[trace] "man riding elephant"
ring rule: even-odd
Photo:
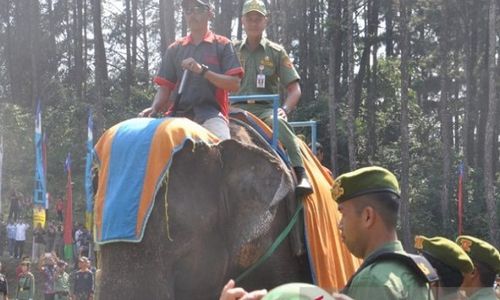
[[[279,123],[279,139],[286,149],[297,178],[296,190],[298,194],[309,194],[313,191],[305,171],[298,144],[293,130],[287,122],[287,115],[295,109],[299,101],[301,94],[299,82],[300,78],[292,63],[283,47],[262,37],[268,22],[266,5],[260,0],[248,0],[243,4],[242,23],[247,36],[246,40],[236,43],[235,47],[245,72],[238,95],[273,94],[279,93],[280,84],[286,88],[287,94],[282,107],[278,109]],[[272,121],[273,108],[272,104],[260,102],[248,101],[243,104],[235,104],[236,107],[249,111],[270,125]]]
[[[161,67],[154,81],[158,86],[158,90],[154,99],[152,106],[142,111],[139,116],[148,117],[160,112],[168,111],[168,113],[190,118],[204,127],[222,140],[230,138],[228,122],[228,92],[238,91],[240,84],[240,79],[243,75],[243,70],[240,65],[231,42],[225,37],[217,35],[209,30],[209,21],[215,16],[209,1],[195,0],[182,0],[182,8],[191,34],[178,40],[169,46],[162,60]],[[177,95],[184,70],[188,70],[190,73],[181,96]],[[171,96],[180,97],[176,106],[171,100]]]

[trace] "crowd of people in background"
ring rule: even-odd
[[[82,225],[77,223],[73,227],[73,259],[71,263],[63,259],[65,255],[64,233],[63,223],[64,219],[64,201],[59,197],[52,206],[54,211],[45,210],[47,220],[44,225],[37,223],[35,227],[31,226],[32,199],[25,197],[17,191],[13,191],[10,195],[10,202],[9,213],[7,222],[0,221],[0,256],[4,262],[8,260],[17,263],[15,282],[9,281],[0,262],[0,300],[8,299],[10,293],[10,299],[27,300],[35,300],[35,290],[42,289],[45,300],[86,300],[93,299],[94,289],[94,275],[96,271],[92,266],[91,256],[91,233]],[[15,291],[9,291],[9,286],[14,287]],[[24,249],[31,244],[32,249]],[[33,239],[26,242],[28,236]]]

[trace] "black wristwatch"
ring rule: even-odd
[[[285,105],[284,105],[281,107],[283,110],[287,115],[290,114],[291,110]]]
[[[208,66],[207,66],[203,64],[201,64],[201,69],[200,76],[204,77],[205,73],[209,70]]]

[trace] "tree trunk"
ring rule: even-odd
[[[95,74],[96,96],[95,108],[96,118],[95,131],[99,137],[105,128],[104,119],[104,98],[109,95],[108,84],[108,76],[106,56],[101,24],[102,13],[101,12],[101,0],[92,0],[93,30],[94,30]]]
[[[148,35],[148,28],[146,12],[147,10],[147,2],[148,1],[144,0],[142,2],[143,5],[141,9],[141,15],[143,23],[142,29],[143,43],[143,58],[144,56],[143,63],[143,67],[146,80],[145,79],[144,83],[148,87],[150,82],[149,77],[149,53],[148,40],[149,42]]]
[[[131,5],[132,5],[131,10],[132,17],[131,32],[131,67],[134,73],[136,72],[137,66],[137,43],[139,31],[138,16],[138,0],[132,0]]]
[[[55,35],[55,18],[53,8],[53,0],[47,0],[47,15],[49,26],[48,35],[49,33],[48,54],[48,59],[49,71],[51,76],[57,76],[57,49]]]
[[[64,9],[66,12],[65,16],[66,28],[66,36],[67,36],[65,44],[66,49],[67,61],[67,66],[69,70],[75,69],[73,68],[72,67],[72,54],[74,54],[74,52],[72,52],[72,44],[71,42],[73,37],[73,33],[71,29],[70,20],[70,4],[69,0],[64,0]],[[74,24],[73,26],[73,30],[75,28]]]
[[[411,2],[407,0],[400,0],[400,35],[401,63],[400,67],[401,73],[401,119],[400,123],[401,137],[401,214],[402,236],[402,241],[405,248],[409,249],[412,247],[410,226],[409,197],[410,160],[409,150],[409,126],[408,97],[410,78],[408,67],[410,60],[410,44],[408,24],[411,16],[411,8],[407,5]]]
[[[362,97],[363,83],[366,72],[369,72],[370,64],[370,60],[371,48],[373,44],[377,43],[378,16],[379,6],[379,0],[368,0],[367,4],[368,8],[367,19],[367,24],[366,37],[365,37],[363,53],[362,53],[359,65],[359,71],[354,81],[355,85],[355,109],[354,111],[356,119],[358,117],[360,108],[361,107]]]
[[[471,131],[471,117],[472,103],[475,98],[475,86],[474,71],[476,63],[475,56],[475,47],[473,34],[475,18],[475,6],[466,5],[463,9],[466,15],[464,22],[465,26],[464,30],[465,36],[465,58],[466,56],[465,67],[466,93],[464,108],[464,117],[462,135],[463,163],[463,185],[464,189],[463,194],[463,202],[467,204],[467,185],[468,181],[469,165],[472,161],[470,157],[471,142],[474,138],[472,129]]]
[[[74,8],[74,50],[75,63],[74,68],[74,79],[76,98],[78,102],[82,102],[83,98],[83,74],[84,70],[83,51],[83,38],[82,34],[83,22],[83,5],[82,0],[76,0]]]
[[[355,114],[354,110],[355,106],[354,91],[354,58],[353,53],[354,49],[353,38],[353,28],[354,30],[353,22],[354,0],[348,0],[347,14],[346,16],[348,24],[347,29],[347,60],[349,65],[348,68],[348,80],[347,84],[348,88],[348,95],[347,118],[348,140],[348,144],[349,164],[350,170],[354,170],[357,168],[356,153],[356,138],[355,134],[356,130],[355,121]]]
[[[12,52],[13,54],[12,36],[12,32],[10,19],[11,7],[11,0],[7,0],[3,10],[0,11],[0,15],[2,20],[5,24],[5,33],[4,52],[6,63],[7,69],[8,83],[10,86],[10,99],[12,103],[14,99],[18,98],[15,87],[15,81],[14,68],[13,57]]]
[[[394,16],[393,5],[393,0],[385,0],[385,25],[386,29],[385,38],[386,53],[386,57],[390,57],[394,56],[394,49],[393,42],[394,44],[393,21]]]
[[[87,0],[82,0],[82,13],[83,11],[82,20],[82,49],[83,53],[82,68],[82,100],[84,95],[86,95],[87,87],[87,72],[88,52],[87,41],[88,43],[87,34],[87,26],[88,26],[87,22],[88,18],[87,11]],[[84,124],[84,129],[86,123],[85,122],[81,124]]]
[[[337,68],[338,62],[337,52],[340,52],[341,47],[340,36],[340,30],[341,22],[340,18],[342,6],[341,5],[340,0],[329,0],[328,5],[328,13],[332,22],[330,25],[329,62],[329,75],[328,79],[329,103],[329,129],[330,155],[331,169],[334,175],[335,176],[339,174],[339,169],[337,160],[338,150],[337,123],[337,113],[338,107],[337,103],[338,95],[339,68]]]
[[[241,14],[245,0],[239,0],[238,7],[238,19],[237,36],[237,40],[242,40],[243,34],[243,26],[241,20],[242,15]]]
[[[38,60],[40,56],[39,46],[40,28],[40,5],[38,0],[32,0],[30,7],[30,20],[28,20],[31,27],[30,36],[31,67],[32,107],[34,108],[36,105],[36,99],[41,96],[40,93],[40,77],[38,65],[39,64]]]
[[[441,18],[441,31],[439,36],[440,58],[441,63],[440,72],[441,79],[440,80],[441,91],[440,102],[440,118],[441,122],[442,160],[443,164],[442,175],[443,180],[442,185],[440,206],[441,208],[442,227],[445,233],[448,233],[450,229],[449,223],[450,217],[449,212],[450,190],[450,184],[452,161],[451,155],[452,151],[451,142],[452,137],[450,127],[451,120],[448,103],[449,91],[449,36],[448,21],[449,13],[448,0],[443,0],[442,5],[443,14]]]
[[[369,162],[374,162],[377,150],[376,127],[376,108],[378,63],[377,52],[378,52],[377,31],[379,24],[378,17],[379,11],[378,0],[369,1],[369,27],[370,39],[372,39],[372,67],[371,72],[369,72],[367,96],[367,107],[368,141],[368,152]]]
[[[125,29],[125,38],[126,58],[125,73],[123,77],[125,78],[123,85],[123,90],[124,100],[126,105],[130,105],[131,89],[133,75],[131,53],[131,17],[132,19],[131,12],[131,0],[125,0],[125,12],[126,16]]]
[[[489,35],[488,39],[489,43],[488,60],[489,96],[489,101],[486,126],[484,149],[484,178],[485,186],[484,190],[485,194],[487,213],[486,219],[489,227],[489,240],[494,245],[498,245],[497,241],[498,237],[497,235],[498,227],[497,218],[496,214],[497,210],[495,198],[495,176],[493,168],[493,159],[498,159],[493,157],[493,152],[494,138],[496,119],[495,121],[497,100],[496,95],[496,68],[495,59],[497,42],[496,44],[496,0],[489,0]]]
[[[167,48],[175,39],[175,19],[174,0],[160,0],[160,32],[161,46],[160,44],[161,56],[163,57]]]
[[[216,33],[231,38],[231,25],[233,17],[236,12],[236,8],[233,0],[228,1],[228,0],[222,1],[217,1],[216,8],[216,17],[214,23],[214,29]]]

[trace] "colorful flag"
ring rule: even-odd
[[[92,110],[89,110],[88,123],[87,148],[86,162],[85,177],[85,182],[86,204],[86,220],[85,225],[88,231],[92,231],[92,227],[93,197],[92,170],[93,158],[93,125]]]
[[[71,156],[69,152],[65,162],[65,170],[67,174],[66,195],[66,200],[64,222],[64,230],[63,234],[64,242],[64,256],[66,260],[71,261],[73,257],[73,223],[72,216],[73,218],[72,211],[72,189],[71,166]]]
[[[2,215],[2,178],[3,159],[3,135],[1,135],[0,138],[0,215]]]
[[[35,118],[35,152],[36,156],[35,177],[34,202],[35,206],[40,205],[38,206],[46,207],[47,203],[46,194],[46,188],[44,160],[43,147],[44,149],[43,143],[44,144],[43,140],[41,120],[41,102],[38,98],[37,103]]]
[[[463,217],[463,181],[464,167],[463,163],[460,163],[459,168],[458,189],[457,195],[458,201],[458,235],[462,235],[463,229],[463,225],[462,221]]]

